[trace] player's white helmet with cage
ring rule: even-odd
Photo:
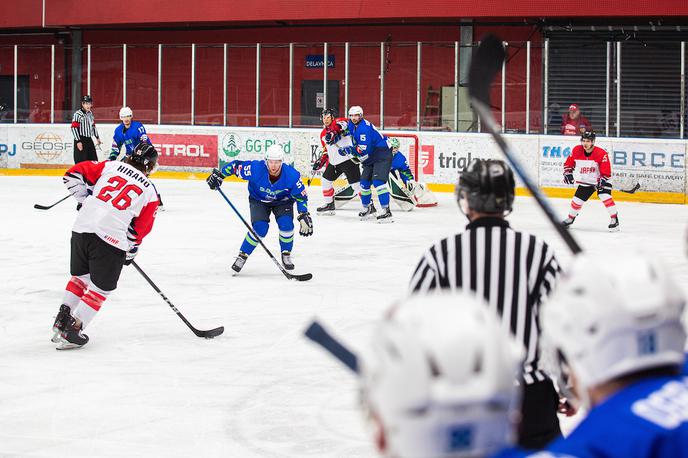
[[[361,385],[362,403],[368,415],[379,450],[384,456],[405,457],[455,457],[488,455],[514,442],[513,416],[518,409],[520,397],[514,381],[520,370],[523,350],[502,326],[487,305],[469,293],[445,293],[431,296],[415,296],[391,309],[386,318],[375,331],[369,354],[363,354]]]
[[[680,289],[664,266],[653,257],[639,254],[625,254],[615,253],[614,256],[586,254],[577,256],[554,293],[541,310],[544,345],[554,352],[574,374],[580,389],[576,393],[584,404],[588,404],[587,389],[631,373],[664,366],[677,366],[683,363],[686,334],[682,321],[685,299]]]
[[[119,117],[120,119],[124,119],[126,117],[133,117],[133,112],[130,107],[124,106],[126,107],[122,107],[119,112]]]

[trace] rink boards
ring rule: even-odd
[[[286,154],[305,177],[310,175],[310,165],[318,155],[320,147],[320,129],[249,128],[206,126],[147,125],[149,136],[161,155],[159,177],[186,178],[201,178],[210,169],[231,160],[261,159],[267,146],[276,143],[282,145]],[[595,143],[609,152],[615,189],[629,189],[639,182],[641,189],[636,194],[615,193],[617,199],[649,202],[686,203],[686,157],[688,143],[684,140],[644,139],[601,137]],[[0,125],[0,174],[43,174],[63,169],[73,162],[73,140],[68,124],[27,124],[23,125]],[[472,158],[500,158],[500,152],[490,135],[475,133],[421,132],[402,131],[419,137],[421,151],[417,156],[420,178],[436,191],[452,191],[457,175]],[[508,134],[508,140],[532,179],[550,196],[570,197],[574,189],[562,183],[563,163],[578,142],[578,137]],[[97,125],[104,143],[99,156],[102,160],[108,156],[115,124]],[[416,151],[402,151],[407,155],[416,155]]]

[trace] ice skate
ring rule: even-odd
[[[381,212],[382,213],[377,216],[377,223],[385,224],[394,222],[393,218],[392,213],[389,207],[383,207]]]
[[[67,315],[65,322],[64,330],[59,334],[57,350],[63,350],[79,348],[85,345],[89,340],[88,336],[82,333],[82,322],[77,324],[77,320],[70,315]]]
[[[618,215],[616,216],[611,217],[610,223],[608,226],[609,231],[611,232],[615,232],[619,231],[619,224]]]
[[[237,273],[241,271],[248,257],[247,253],[241,252],[240,252],[236,259],[231,267]]]
[[[365,221],[374,218],[376,215],[376,210],[373,204],[371,202],[367,208],[360,212],[359,213],[359,217],[361,221]]]
[[[335,214],[335,206],[334,202],[330,202],[316,209],[317,214],[322,215],[327,215],[331,216]]]
[[[62,304],[55,318],[54,324],[52,329],[53,333],[51,340],[54,343],[58,343],[60,340],[60,333],[64,330],[67,323],[67,319],[70,315],[71,311],[70,307],[64,304]]]
[[[292,270],[294,269],[294,265],[291,259],[291,253],[288,251],[283,251],[281,254],[282,263],[285,269],[288,270]]]
[[[575,217],[568,216],[565,220],[563,220],[561,224],[565,227],[567,228],[571,226],[575,220]]]

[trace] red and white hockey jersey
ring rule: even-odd
[[[132,247],[140,244],[144,237],[151,231],[158,207],[157,193],[151,181],[140,171],[126,163],[113,161],[93,162],[87,161],[76,164],[67,171],[63,180],[72,195],[83,205],[73,227],[73,231],[79,233],[94,233],[108,244],[127,252]]]
[[[564,166],[564,173],[573,173],[577,168],[577,183],[596,186],[601,178],[608,180],[611,178],[611,165],[607,153],[604,149],[594,146],[592,151],[588,156],[585,151],[582,145],[576,145],[573,149],[570,155],[566,160]]]
[[[343,155],[339,154],[339,148],[354,146],[352,135],[342,135],[348,127],[348,122],[347,118],[337,118],[329,126],[324,128],[321,133],[320,138],[322,146],[328,154],[329,158],[329,162],[333,165],[337,165],[342,163],[351,158],[349,155]],[[325,137],[328,132],[338,133],[343,136],[334,144],[330,145],[326,144]]]

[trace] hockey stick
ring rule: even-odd
[[[234,211],[239,218],[247,228],[251,234],[259,243],[264,249],[275,264],[287,279],[293,279],[299,281],[305,281],[309,280],[313,277],[311,273],[301,274],[294,275],[286,271],[286,269],[277,260],[251,226],[247,222],[222,190],[218,186],[217,190]]]
[[[633,194],[640,189],[641,186],[639,182],[637,184],[630,189],[626,190],[622,189],[618,189],[622,192],[626,193]]]
[[[175,306],[171,302],[143,270],[138,265],[134,260],[132,264],[135,268],[162,298],[172,309],[179,317],[192,331],[196,336],[208,339],[210,339],[220,335],[225,331],[223,326],[209,330],[203,331],[204,330],[199,330],[192,326],[189,322]]]
[[[558,220],[553,210],[539,190],[532,182],[517,159],[515,154],[501,133],[501,129],[494,118],[490,108],[490,85],[501,68],[505,58],[505,51],[502,42],[493,35],[488,35],[480,44],[472,59],[469,72],[469,93],[473,109],[478,115],[491,134],[514,171],[520,178],[533,196],[559,234],[574,254],[580,253],[582,249],[573,237]]]
[[[304,335],[316,343],[320,345],[329,352],[336,358],[353,372],[359,375],[358,357],[348,349],[326,330],[322,326],[318,321],[314,320],[304,332]]]
[[[71,197],[71,193],[54,203],[54,204],[46,206],[38,204],[35,204],[34,207],[36,209],[43,210],[47,210],[53,207]]]

